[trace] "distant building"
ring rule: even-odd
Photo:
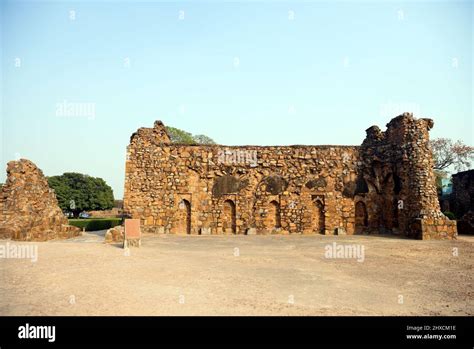
[[[466,171],[460,172],[452,176],[453,180],[452,179],[453,186],[449,201],[451,210],[455,215],[458,220],[457,226],[460,233],[474,233],[474,170],[470,170]]]
[[[455,213],[456,217],[460,218],[469,211],[474,211],[474,169],[471,170],[460,172],[452,176],[452,192],[450,202],[451,209],[453,213]]]

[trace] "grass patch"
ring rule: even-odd
[[[110,229],[111,228],[121,224],[123,220],[120,218],[93,218],[89,219],[69,219],[69,224],[73,226],[79,227],[81,229],[85,228],[86,231],[93,231]]]

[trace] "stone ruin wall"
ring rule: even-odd
[[[366,130],[367,136],[361,146],[361,153],[362,165],[360,169],[360,173],[368,187],[368,191],[365,195],[365,201],[369,210],[369,226],[371,231],[385,231],[403,235],[414,238],[433,239],[453,238],[457,236],[456,222],[448,219],[441,212],[436,188],[435,177],[433,170],[434,162],[429,143],[429,130],[435,125],[431,119],[416,119],[408,112],[391,120],[387,125],[387,130],[383,133],[377,126],[373,126]]]
[[[41,170],[31,161],[24,159],[17,161],[10,161],[7,165],[7,181],[0,189],[0,239],[9,239],[27,241],[44,241],[59,238],[68,238],[81,235],[81,229],[68,225],[68,220],[59,207],[54,191],[50,189],[48,183]]]
[[[140,219],[143,230],[149,232],[179,234],[250,234],[287,233],[320,234],[391,233],[420,239],[441,238],[452,238],[456,236],[455,222],[451,222],[440,212],[432,168],[431,152],[428,146],[428,132],[434,123],[428,119],[416,119],[410,114],[406,113],[390,121],[384,133],[376,125],[368,129],[366,138],[361,146],[233,146],[172,144],[161,121],[157,121],[153,128],[141,128],[132,135],[127,151],[124,203],[124,210],[130,217]]]

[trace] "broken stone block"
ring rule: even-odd
[[[249,228],[247,231],[247,235],[257,235],[257,229],[255,228]]]
[[[200,228],[200,235],[211,235],[211,228],[207,227],[204,227]]]
[[[117,226],[107,230],[107,231],[105,235],[105,243],[123,242],[124,240],[124,227],[122,226]]]

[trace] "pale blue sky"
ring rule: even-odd
[[[31,159],[49,176],[75,171],[104,178],[113,188],[116,198],[122,198],[123,191],[125,151],[131,134],[139,127],[152,127],[154,120],[195,133],[207,134],[219,143],[233,145],[341,144],[360,145],[365,135],[365,129],[375,123],[384,129],[387,122],[401,111],[413,111],[417,117],[432,117],[435,121],[432,137],[449,137],[473,145],[473,6],[472,2],[290,2],[275,1],[203,2],[36,2],[1,1],[1,55],[2,139],[0,182],[5,180],[5,163],[19,157]],[[58,104],[65,102],[95,108],[92,118],[78,112],[70,116],[58,114]]]

